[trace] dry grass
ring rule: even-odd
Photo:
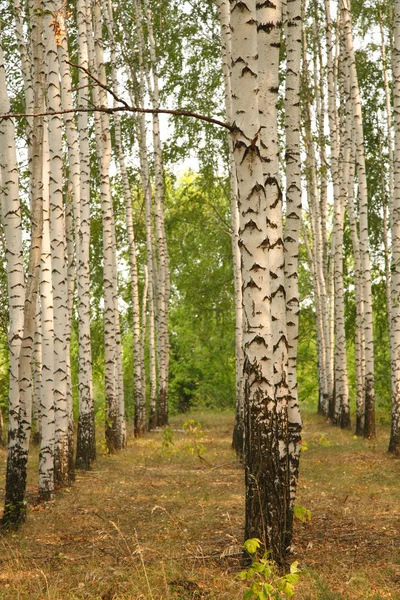
[[[116,457],[101,455],[92,472],[79,474],[73,487],[58,493],[56,501],[48,505],[31,508],[28,521],[19,532],[0,537],[0,600],[11,600],[84,600],[192,599],[238,600],[243,597],[243,585],[234,578],[239,567],[237,557],[228,555],[243,538],[243,472],[230,447],[233,418],[231,414],[196,414],[190,417],[202,423],[201,439],[184,433],[173,433],[174,444],[166,447],[167,435],[152,433],[140,440],[131,440],[128,449]],[[304,571],[295,597],[300,600],[379,599],[400,599],[399,503],[400,493],[399,462],[386,455],[387,431],[380,432],[382,440],[377,445],[353,438],[351,434],[331,428],[316,416],[306,415],[305,439],[309,448],[303,455],[298,501],[312,511],[312,520],[307,524],[296,523],[295,554]],[[32,458],[29,489],[33,496],[37,459]],[[172,428],[181,429],[185,416],[172,419]],[[0,456],[4,482],[5,456],[3,452]]]

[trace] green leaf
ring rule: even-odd
[[[285,593],[288,598],[289,598],[293,597],[294,593],[294,587],[291,583],[287,582],[286,583],[282,591]]]
[[[294,509],[294,513],[295,517],[299,519],[301,522],[305,523],[310,520],[311,520],[311,511],[305,507],[300,505],[295,505]]]
[[[290,572],[291,574],[300,572],[299,571],[298,566],[298,561],[294,561],[290,566]]]
[[[261,543],[259,539],[257,538],[253,538],[246,540],[244,543],[244,549],[250,554],[255,554],[257,550],[257,549],[261,547]]]

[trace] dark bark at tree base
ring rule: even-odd
[[[328,412],[327,417],[331,420],[334,425],[335,423],[335,415],[336,395],[336,390],[334,389],[332,396],[329,397]]]
[[[159,392],[158,404],[157,417],[157,426],[162,427],[168,425],[168,404],[167,391],[165,388],[161,388]]]
[[[142,437],[145,435],[146,429],[145,423],[140,419],[135,416],[134,423],[134,436],[137,437]]]
[[[92,462],[96,460],[97,456],[96,443],[96,428],[94,410],[93,406],[92,406],[90,427],[91,435],[91,445],[90,450],[91,460]]]
[[[400,458],[400,433],[394,434],[392,431],[391,435],[388,450],[388,452],[392,454],[396,457]]]
[[[75,472],[74,449],[74,428],[73,421],[69,424],[68,437],[68,462],[69,484],[75,481]]]
[[[6,447],[7,443],[6,428],[5,430],[4,424],[4,420],[2,410],[0,406],[0,447]]]
[[[54,484],[56,488],[67,487],[70,485],[69,468],[69,451],[66,443],[65,446],[61,448],[56,448],[54,454]]]
[[[356,426],[355,435],[360,437],[364,435],[364,417],[360,415],[357,415],[356,418]]]
[[[320,393],[319,396],[318,408],[317,413],[323,415],[321,416],[327,417],[328,415],[329,409],[328,407],[328,411],[323,407],[326,406],[330,407],[330,402],[329,395]]]
[[[105,434],[107,449],[110,454],[115,454],[119,449],[119,440],[117,422],[116,418],[111,418],[108,414],[108,419],[106,425]]]
[[[14,446],[9,451],[7,463],[6,480],[6,485],[5,506],[1,524],[2,529],[5,530],[18,527],[26,518],[26,503],[25,499],[27,472],[27,454],[21,450],[18,446]]]
[[[148,430],[150,430],[154,429],[157,425],[157,421],[155,411],[154,413],[150,413],[149,418]]]
[[[365,415],[364,430],[363,434],[366,439],[372,439],[376,437],[375,416],[375,408],[374,385],[374,381],[373,376],[369,375],[370,376],[366,376],[365,387]]]
[[[340,426],[342,429],[346,429],[350,430],[351,428],[351,419],[349,411],[344,411],[342,410],[340,422]]]
[[[292,533],[293,511],[290,500],[288,454],[282,455],[279,442],[283,442],[287,448],[286,429],[285,423],[279,422],[283,415],[260,413],[257,406],[247,418],[248,422],[246,429],[245,452],[246,509],[245,532],[245,539],[259,538],[270,553],[271,559],[282,567],[286,565],[287,556],[292,540]]]
[[[236,415],[233,433],[232,442],[232,447],[236,453],[237,457],[241,460],[244,456],[244,426],[240,419]]]
[[[92,437],[92,415],[90,414],[80,414],[78,420],[77,447],[75,465],[76,469],[87,470],[91,468],[93,450],[92,449],[93,442]]]

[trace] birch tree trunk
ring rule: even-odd
[[[79,180],[74,191],[77,210],[75,215],[77,267],[78,310],[79,360],[79,409],[76,460],[76,467],[82,469],[89,469],[92,462],[96,457],[92,372],[92,363],[90,321],[90,205],[90,176],[89,121],[87,112],[78,112]],[[79,65],[87,69],[89,65],[86,20],[86,9],[85,0],[77,0],[77,9]],[[79,81],[78,106],[87,110],[89,104],[88,77],[83,70],[79,68]],[[75,142],[71,141],[70,147],[75,148]]]
[[[159,118],[159,113],[153,112],[153,138],[155,181],[155,212],[156,234],[158,253],[158,266],[157,305],[159,332],[158,339],[158,397],[157,424],[162,427],[168,424],[168,383],[169,361],[169,338],[168,325],[170,286],[168,249],[165,230],[164,209],[164,179]],[[148,0],[144,0],[144,7],[147,24],[149,43],[149,51],[152,74],[152,85],[149,89],[153,108],[156,112],[160,106],[159,99],[158,59],[157,60],[151,10]]]
[[[368,194],[366,173],[362,114],[354,51],[351,18],[348,0],[342,0],[342,13],[345,42],[348,60],[352,100],[356,151],[356,159],[359,188],[360,240],[360,251],[362,264],[363,284],[365,352],[365,414],[364,435],[367,439],[375,437],[375,404],[374,381],[374,355],[373,332],[372,297],[371,270],[369,248],[368,225]]]
[[[104,281],[104,324],[105,346],[105,378],[107,413],[106,426],[106,438],[108,451],[113,454],[121,447],[120,430],[120,399],[118,395],[120,388],[117,349],[116,307],[115,302],[117,297],[115,263],[115,247],[114,214],[111,194],[109,170],[111,159],[111,145],[109,123],[109,117],[105,112],[100,115],[95,113],[95,126],[96,148],[100,174],[100,189],[102,209],[103,233]],[[101,35],[101,28],[97,4],[93,5],[94,41],[90,27],[92,16],[91,7],[87,3],[87,14],[89,61],[91,72],[106,84]],[[107,97],[104,89],[95,85],[92,89],[94,104],[107,106]]]
[[[269,16],[264,10],[257,16],[255,0],[231,0],[232,51],[232,98],[234,125],[233,142],[238,188],[238,198],[240,219],[239,228],[243,285],[244,331],[243,337],[244,355],[245,406],[246,433],[245,437],[246,515],[245,538],[259,537],[271,551],[273,559],[282,564],[291,543],[291,529],[292,517],[289,479],[287,395],[282,379],[287,369],[287,363],[282,345],[285,335],[285,310],[284,291],[274,283],[276,316],[282,328],[282,336],[278,339],[278,325],[272,326],[270,279],[274,274],[283,271],[283,244],[275,231],[272,236],[269,225],[269,218],[276,218],[275,208],[280,202],[280,193],[275,146],[277,138],[277,122],[267,118],[266,109],[275,114],[275,107],[267,103],[276,101],[276,90],[260,90],[259,65],[258,56],[261,48],[264,52],[268,44],[268,32],[274,29],[268,20]],[[268,77],[268,64],[273,70],[270,74],[273,81],[277,81],[278,63],[274,47],[273,56],[262,54],[267,63],[263,63],[262,79]],[[262,140],[268,140],[260,127],[268,128],[272,142],[268,177],[265,179],[263,157],[266,150]],[[277,242],[271,265],[269,258],[272,238]],[[280,9],[275,6],[274,23],[281,19]],[[274,376],[274,362],[277,369],[276,380]],[[283,300],[282,307],[277,300],[280,296]],[[273,336],[277,343],[273,349]],[[263,95],[261,106],[258,100]],[[259,45],[257,27],[260,33]]]
[[[32,120],[32,127],[29,152],[31,165],[30,180],[31,237],[27,278],[22,290],[25,294],[23,316],[23,326],[22,339],[18,359],[18,405],[11,408],[11,417],[6,478],[5,509],[2,521],[5,527],[17,524],[25,518],[25,507],[26,471],[31,430],[32,410],[32,363],[37,297],[40,264],[43,218],[42,212],[41,181],[43,119],[39,117]],[[42,20],[40,3],[34,3],[34,13],[31,24],[31,33],[34,89],[33,108],[35,113],[41,113],[43,105],[43,65]],[[10,186],[10,197],[16,202],[18,189],[18,168],[16,156],[13,124],[7,120],[4,126],[5,152],[7,168],[2,177],[6,187]],[[4,112],[9,112],[9,103],[7,93],[2,54],[0,62],[3,81],[2,85]],[[16,257],[20,252],[16,248]],[[13,434],[17,426],[17,433]],[[27,93],[27,102],[30,97]]]
[[[391,314],[392,343],[391,351],[392,397],[392,420],[389,447],[389,452],[400,457],[400,1],[396,0],[394,16],[394,36],[392,62],[393,76],[394,119],[395,131],[394,160],[394,181],[393,208],[391,218],[392,240],[392,291]]]
[[[143,360],[142,356],[143,350],[140,334],[140,306],[138,282],[138,273],[136,253],[136,246],[133,222],[132,200],[122,141],[121,122],[119,113],[114,113],[115,139],[119,171],[122,183],[126,217],[129,248],[131,295],[133,319],[133,341],[134,375],[135,429],[135,436],[141,436],[145,433],[146,425],[145,386],[143,370]],[[118,79],[116,66],[117,62],[117,52],[114,37],[113,15],[111,1],[107,0],[104,4],[104,12],[106,19],[110,43],[112,78],[112,85],[114,93],[118,96]]]
[[[6,252],[8,283],[9,326],[8,335],[9,359],[9,418],[5,508],[2,523],[4,528],[23,519],[25,511],[24,500],[25,487],[21,477],[21,450],[19,444],[19,420],[20,398],[19,373],[20,355],[24,330],[25,281],[23,257],[21,211],[19,193],[18,166],[16,153],[14,125],[12,119],[1,119],[0,124],[0,168],[2,220],[6,244]],[[5,70],[3,60],[3,51],[0,43],[0,109],[3,115],[11,110],[7,92]]]
[[[236,404],[235,419],[232,445],[238,456],[242,458],[244,451],[244,400],[243,377],[243,318],[242,295],[242,283],[240,263],[239,234],[239,214],[237,196],[237,182],[233,152],[233,144],[232,139],[229,135],[228,139],[230,162],[229,169],[230,193],[232,220],[232,248],[234,275],[235,321],[235,352],[236,374]],[[230,13],[228,0],[218,0],[217,4],[221,30],[222,67],[224,76],[225,108],[228,122],[232,123],[233,119],[232,105],[231,66],[232,59],[231,44]]]
[[[54,360],[57,367],[54,372],[54,392],[56,440],[55,444],[55,464],[54,468],[55,484],[60,486],[69,484],[69,456],[68,437],[69,429],[67,387],[67,361],[68,347],[67,332],[69,319],[68,312],[65,217],[63,195],[63,124],[61,115],[54,115],[48,118],[48,131],[50,162],[50,227],[53,277],[54,329]],[[54,26],[54,15],[56,8],[54,0],[44,0],[44,33],[46,76],[46,110],[60,112],[62,108],[61,102],[60,75],[57,48],[57,31]]]
[[[284,236],[285,266],[286,317],[288,348],[288,414],[289,440],[289,458],[291,497],[291,507],[293,510],[298,475],[301,441],[302,423],[298,400],[297,375],[297,358],[299,319],[298,256],[302,202],[301,182],[300,137],[301,118],[300,111],[300,66],[302,50],[302,30],[303,20],[301,0],[296,0],[287,4],[285,17],[284,28],[286,40],[287,66],[285,98],[285,123],[286,145],[285,153],[286,165],[286,220]]]
[[[40,294],[41,300],[42,338],[42,387],[40,416],[41,420],[41,440],[39,458],[39,484],[38,494],[40,499],[44,501],[53,499],[54,493],[55,440],[55,395],[54,391],[55,383],[54,373],[55,369],[55,360],[54,343],[55,345],[52,265],[50,223],[50,163],[47,128],[44,133],[43,154],[43,234],[41,266]]]
[[[142,190],[145,203],[146,213],[146,240],[148,281],[149,333],[150,377],[149,425],[150,430],[154,428],[157,424],[157,378],[156,355],[155,324],[155,284],[154,263],[153,206],[150,175],[147,152],[147,136],[145,115],[142,113],[138,113],[138,132],[140,167]],[[135,104],[140,107],[144,107],[145,83],[145,74],[143,50],[143,42],[139,44],[139,82],[135,74],[132,71],[132,77],[135,87]],[[138,2],[139,1],[135,0],[135,14],[139,23],[140,14]],[[143,35],[139,27],[139,36]]]

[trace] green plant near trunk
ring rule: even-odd
[[[251,588],[244,592],[243,600],[286,600],[293,597],[295,585],[298,583],[299,575],[298,562],[296,561],[291,564],[289,573],[284,575],[280,574],[277,566],[274,562],[270,560],[268,551],[264,553],[261,557],[258,557],[258,550],[261,546],[260,540],[256,538],[252,538],[247,540],[244,544],[244,549],[252,558],[252,563],[250,567],[244,570],[239,574],[239,578],[244,581],[251,583]]]

